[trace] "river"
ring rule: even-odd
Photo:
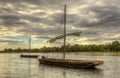
[[[104,62],[104,64],[97,67],[95,68],[97,69],[82,69],[66,68],[58,67],[54,66],[40,65],[39,64],[38,60],[35,58],[30,58],[32,59],[26,58],[20,58],[20,53],[0,53],[0,78],[120,78],[120,57],[118,56],[102,55],[91,55],[87,54],[87,55],[79,53],[75,52],[77,53],[67,53],[66,58],[74,59],[87,60],[103,60]],[[33,54],[37,54],[41,55],[39,57],[40,59],[42,55],[44,55],[49,57],[58,58],[62,58],[62,54],[60,53],[35,53]]]

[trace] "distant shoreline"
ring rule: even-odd
[[[68,53],[72,53],[84,55],[92,55],[95,56],[93,55],[97,56],[95,55],[104,56],[120,56],[120,52],[65,52]],[[63,53],[61,52],[0,52],[0,54],[3,53],[22,53],[20,54],[25,53]]]

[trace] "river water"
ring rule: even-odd
[[[87,55],[79,53],[67,53],[66,58],[74,59],[87,60],[103,60],[104,62],[104,64],[97,67],[95,68],[97,69],[82,69],[66,68],[58,67],[54,66],[40,65],[39,64],[38,60],[34,58],[28,59],[30,58],[20,58],[20,53],[1,53],[0,56],[0,78],[120,78],[120,57],[118,56],[101,55]],[[57,58],[62,58],[62,54],[60,53],[35,53],[40,55],[39,58],[43,55],[50,57]]]

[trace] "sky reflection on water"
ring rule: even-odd
[[[53,66],[43,65],[39,65],[38,60],[36,59],[20,58],[20,54],[6,54],[2,53],[4,54],[0,54],[0,78],[120,78],[120,73],[119,75],[120,69],[119,70],[120,66],[120,57],[118,56],[83,56],[77,53],[78,54],[75,54],[71,53],[67,55],[67,58],[71,58],[72,56],[72,59],[81,59],[98,60],[103,60],[104,62],[104,64],[100,66],[96,67],[98,68],[93,70],[80,69],[66,68]],[[49,54],[43,54],[45,55],[52,57],[53,55]],[[56,56],[60,56],[58,58],[62,57],[57,54],[56,55]],[[40,54],[40,55],[44,55],[42,54]],[[54,56],[55,58],[55,54]],[[30,66],[29,64],[30,62]]]

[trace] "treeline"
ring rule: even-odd
[[[92,51],[97,52],[99,52],[97,51],[102,52],[120,52],[120,42],[118,41],[113,41],[112,43],[97,45],[94,44],[90,45],[81,45],[77,44],[73,45],[66,45],[65,48],[66,52],[89,52],[87,51],[94,52]],[[5,49],[4,52],[63,52],[64,48],[63,46],[59,47],[44,47],[46,46],[43,47],[39,49],[35,48],[37,49],[30,49],[32,50],[17,48],[19,49],[14,49],[8,48],[10,49]]]
[[[77,51],[93,51],[97,52],[95,51],[104,52],[116,52],[120,51],[120,45],[119,41],[113,41],[113,42],[108,44],[94,45],[95,44],[91,45],[80,45],[76,44],[72,46],[71,47],[71,51],[74,51],[72,52]]]
[[[120,42],[118,41],[113,41],[112,43],[97,45],[94,44],[90,45],[81,45],[77,44],[73,45],[67,45],[65,48],[66,52],[87,52],[89,51],[92,52],[90,51],[94,52],[92,51],[96,52],[100,51],[98,52],[120,52]],[[59,52],[64,50],[63,46],[59,47],[44,47],[40,49],[40,51],[45,52]]]

